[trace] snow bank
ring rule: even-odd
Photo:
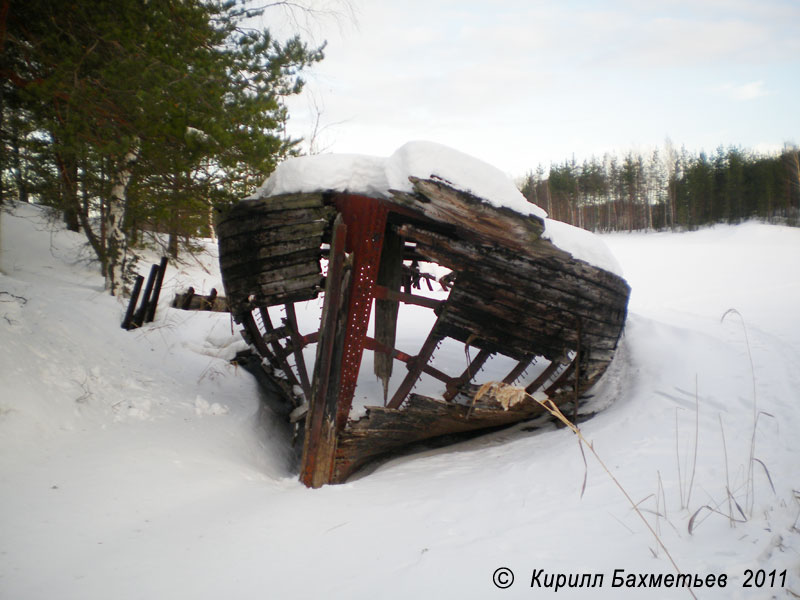
[[[355,154],[325,154],[290,158],[279,165],[273,173],[257,191],[253,197],[266,197],[290,193],[308,193],[322,191],[347,192],[381,198],[390,197],[390,190],[414,192],[409,177],[440,179],[459,190],[466,191],[496,207],[507,208],[524,215],[533,215],[545,221],[545,232],[543,237],[575,258],[620,276],[622,272],[619,264],[603,243],[591,233],[548,218],[544,210],[526,199],[511,180],[499,169],[464,153],[436,143],[425,141],[414,141],[405,144],[387,158]]]
[[[261,403],[253,377],[220,357],[239,337],[226,314],[169,309],[172,294],[189,282],[204,290],[219,283],[216,261],[170,269],[155,322],[131,333],[118,328],[126,305],[105,294],[96,264],[88,262],[82,236],[50,228],[32,207],[20,205],[1,219],[5,274],[0,279],[0,373],[0,598],[79,600],[162,598],[346,598],[360,600],[444,597],[475,598],[687,598],[687,589],[620,590],[610,587],[615,568],[639,574],[672,573],[671,564],[618,489],[588,452],[585,463],[574,435],[567,428],[527,430],[527,424],[447,447],[387,461],[344,485],[309,491],[296,480],[288,436]],[[620,234],[603,237],[623,263],[634,290],[620,351],[589,402],[605,409],[580,428],[660,535],[674,560],[685,573],[728,575],[728,586],[695,590],[705,600],[787,596],[799,592],[797,502],[800,411],[796,393],[800,385],[800,279],[794,276],[800,229],[749,224],[681,234]],[[555,573],[602,573],[604,585],[590,589],[531,590],[531,575],[538,568],[549,578]],[[465,369],[464,347],[441,345],[433,365],[450,373]],[[771,589],[743,589],[747,569],[788,574]],[[431,326],[414,317],[398,329],[398,346],[413,354],[412,341]],[[516,581],[510,590],[497,590],[491,576],[502,565],[514,570]],[[318,329],[318,311],[297,311],[302,333]],[[728,493],[749,516],[730,524]],[[756,459],[750,495],[747,475],[753,438]],[[690,518],[705,505],[725,514],[704,510],[688,533]],[[746,319],[746,331],[737,315],[719,319],[732,306]],[[763,411],[754,431],[753,410]]]

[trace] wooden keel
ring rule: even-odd
[[[305,434],[300,471],[300,479],[306,486],[316,488],[330,482],[333,474],[337,438],[336,425],[338,390],[345,320],[343,310],[347,305],[347,294],[349,290],[349,270],[345,269],[345,244],[348,228],[338,216],[334,224],[320,331],[311,394],[305,427]]]

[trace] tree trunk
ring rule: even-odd
[[[11,141],[13,161],[18,198],[19,202],[29,203],[29,196],[26,182],[24,177],[18,132],[16,127],[12,127],[12,137]]]
[[[2,265],[2,224],[3,206],[4,202],[2,194],[0,194],[0,274],[4,273]]]
[[[81,206],[77,196],[70,196],[68,193],[62,200],[71,204],[71,212],[76,215],[90,244],[101,262],[103,274],[105,275],[105,246],[95,234],[91,226],[88,215],[81,210]],[[63,156],[59,153],[55,152],[54,157],[62,182],[69,178],[66,163]]]
[[[209,199],[208,204],[208,210],[207,214],[208,220],[209,236],[212,241],[216,242],[217,238],[215,224],[215,216],[214,207],[213,203]]]
[[[79,213],[78,187],[77,176],[78,170],[77,163],[73,157],[64,157],[64,166],[61,171],[63,216],[66,227],[69,231],[80,232]]]
[[[168,256],[173,259],[177,259],[179,252],[179,237],[177,232],[174,226],[170,226],[170,229],[168,239],[168,249],[167,247]]]
[[[169,258],[178,259],[179,247],[180,213],[179,204],[179,199],[181,194],[180,185],[180,176],[176,173],[172,179],[173,197],[173,205],[169,208],[168,233],[168,245],[167,250]]]
[[[134,164],[138,156],[138,147],[133,147],[124,158],[114,174],[110,196],[106,212],[106,224],[107,244],[106,249],[105,288],[113,295],[124,293],[125,289],[125,274],[128,264],[127,239],[123,228],[127,199],[127,188]]]

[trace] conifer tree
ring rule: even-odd
[[[28,113],[40,139],[44,138],[62,186],[56,204],[81,227],[99,259],[110,293],[119,293],[125,276],[130,237],[136,223],[148,222],[153,229],[179,235],[178,225],[200,205],[205,216],[211,202],[223,202],[239,197],[270,172],[278,160],[292,150],[295,141],[285,139],[280,131],[287,115],[281,99],[301,90],[300,70],[322,58],[322,48],[310,48],[297,38],[283,42],[273,39],[269,32],[242,29],[242,19],[260,14],[232,1],[170,0],[97,0],[93,2],[62,2],[55,0],[30,0],[25,3],[12,3],[3,23],[3,55],[0,71],[10,84],[2,86],[3,106],[12,98]]]

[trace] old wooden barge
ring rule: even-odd
[[[221,269],[230,309],[248,342],[263,359],[264,369],[293,411],[303,442],[299,477],[308,487],[341,482],[372,458],[425,439],[512,424],[538,415],[544,409],[530,396],[511,404],[493,392],[476,399],[474,376],[489,357],[499,353],[516,361],[502,381],[512,385],[533,361],[546,366],[525,388],[529,394],[545,394],[557,404],[576,403],[604,372],[613,358],[625,320],[630,288],[621,277],[576,258],[544,237],[545,220],[496,206],[441,179],[409,177],[410,190],[392,190],[378,197],[333,191],[260,195],[242,201],[224,214],[218,225]],[[422,306],[436,313],[435,324],[414,356],[395,346],[398,315],[406,305]],[[374,352],[374,369],[388,393],[360,419],[349,418],[363,353]],[[462,372],[444,373],[431,364],[437,345],[447,337],[464,344],[470,361]],[[452,271],[441,283],[450,291],[445,299],[434,299],[416,292],[410,281],[425,275],[416,269],[432,262]],[[294,305],[323,296],[319,329],[301,332]],[[439,379],[446,390],[440,398],[412,393],[415,384],[423,374]],[[407,369],[401,383],[388,391],[389,377],[398,366]],[[280,323],[273,321],[267,308],[280,305],[286,309]],[[316,343],[315,364],[306,364],[302,350]],[[374,304],[374,335],[366,335]]]

